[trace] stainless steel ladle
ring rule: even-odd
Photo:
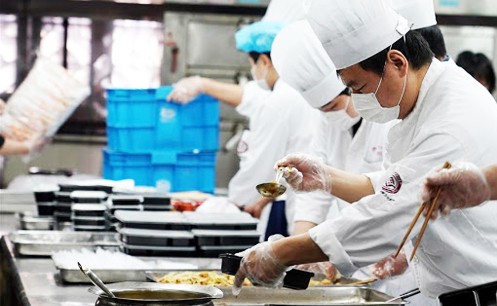
[[[286,192],[286,187],[283,185],[279,183],[279,182],[283,176],[283,171],[284,169],[285,168],[281,167],[277,169],[275,181],[266,183],[258,184],[256,187],[257,191],[264,197],[269,198],[276,198]]]
[[[90,280],[94,285],[98,287],[102,290],[110,297],[115,298],[115,296],[105,285],[98,276],[89,269],[83,269],[79,262],[78,261],[78,265],[80,269]]]

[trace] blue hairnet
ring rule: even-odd
[[[271,51],[271,47],[275,37],[280,32],[283,27],[283,23],[274,21],[259,21],[244,27],[235,33],[236,49],[247,53],[252,52],[263,53]]]

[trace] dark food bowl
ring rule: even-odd
[[[283,287],[292,289],[301,290],[307,289],[311,278],[315,275],[310,272],[294,269],[291,270],[287,271],[286,275],[283,281]],[[239,268],[241,263],[242,257],[237,256],[232,254],[222,254],[218,256],[222,259],[221,271],[226,274],[235,275]]]

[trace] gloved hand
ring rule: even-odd
[[[271,236],[268,241],[260,243],[236,255],[243,257],[238,271],[235,276],[234,284],[232,288],[233,295],[237,296],[241,292],[241,287],[245,278],[248,278],[252,283],[267,287],[272,287],[277,288],[282,286],[288,267],[280,263],[273,251],[272,244],[274,241],[283,237],[279,234],[278,237]]]
[[[326,166],[319,158],[304,154],[290,154],[275,163],[275,168],[284,167],[283,176],[291,187],[296,191],[307,192],[318,190],[322,190],[327,192],[331,192],[332,180],[330,175],[326,171]]]
[[[299,265],[295,267],[295,269],[299,269],[305,271],[312,272],[316,274],[320,274],[324,275],[327,279],[331,280],[332,282],[341,277],[341,275],[332,263],[328,261],[324,262],[322,262],[306,264]]]
[[[408,266],[408,263],[404,252],[402,250],[396,258],[391,255],[384,258],[377,263],[373,265],[372,270],[372,274],[379,279],[383,279],[398,275],[404,273]]]
[[[491,191],[487,181],[482,171],[475,165],[468,163],[459,163],[448,169],[437,169],[427,177],[423,185],[422,200],[430,204],[435,197],[440,186],[442,188],[435,208],[431,216],[432,220],[438,218],[438,211],[447,216],[451,209],[458,209],[476,206],[490,199]],[[428,204],[424,214],[428,215]]]
[[[178,102],[182,104],[186,104],[190,102],[194,99],[200,94],[204,92],[204,87],[203,82],[201,77],[197,76],[184,78],[179,81],[173,85],[173,89],[171,93],[166,97],[167,101],[174,101]]]

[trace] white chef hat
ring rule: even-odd
[[[306,20],[300,20],[283,28],[280,33],[276,36],[272,46],[271,55],[272,62],[281,79],[301,93],[310,105],[316,108],[320,108],[328,103],[342,92],[346,88],[337,75],[335,66],[326,53],[319,40]]]
[[[310,5],[307,17],[309,23],[318,37],[326,51],[339,70],[358,63],[376,54],[391,45],[406,34],[410,30],[407,20],[394,11],[384,0],[349,0],[345,1],[313,0]]]
[[[413,30],[422,28],[432,26],[437,24],[433,0],[390,0],[392,8],[398,13],[407,19]]]
[[[310,0],[271,0],[268,6],[265,14],[262,19],[262,21],[274,21],[286,23],[291,23],[298,20],[304,19],[305,17],[306,9],[305,11],[306,3]]]

